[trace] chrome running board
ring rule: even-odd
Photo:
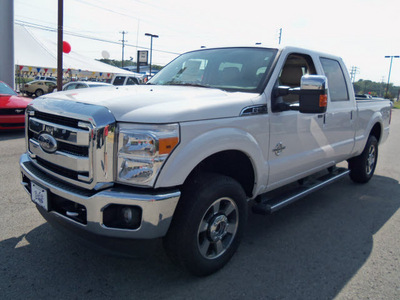
[[[335,168],[329,172],[329,173],[317,178],[302,180],[300,184],[297,188],[292,189],[276,196],[271,197],[271,193],[267,193],[258,197],[255,204],[252,208],[253,212],[259,214],[270,214],[300,199],[342,178],[347,175],[350,171],[344,168]],[[307,181],[307,183],[303,183],[303,181]]]

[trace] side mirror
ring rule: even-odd
[[[327,86],[327,79],[325,76],[315,75],[304,75],[301,79],[301,86],[299,92],[299,111],[302,113],[325,113],[327,109],[327,95],[328,91]]]
[[[273,96],[274,100],[273,107],[273,111],[279,111],[296,110],[302,113],[325,113],[327,108],[327,95],[328,91],[327,86],[327,79],[325,76],[317,75],[305,75],[301,77],[301,86],[296,88],[291,88],[287,86],[279,86],[274,89]],[[279,97],[288,95],[299,95],[299,103],[289,104],[284,102],[276,101]]]

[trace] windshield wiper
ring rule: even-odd
[[[199,87],[208,88],[212,88],[211,86],[199,84],[193,83],[173,82],[169,82],[165,85],[181,86],[186,86]]]

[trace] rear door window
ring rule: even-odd
[[[349,96],[345,78],[344,74],[339,62],[333,59],[324,58],[320,58],[320,59],[325,75],[328,79],[328,84],[329,94],[332,101],[349,101]]]
[[[137,80],[136,82],[135,79],[131,77],[128,77],[126,84],[127,85],[133,85],[137,84]]]

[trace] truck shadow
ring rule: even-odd
[[[375,176],[368,185],[356,185],[346,178],[313,194],[270,216],[250,215],[246,233],[238,252],[227,266],[217,273],[205,278],[194,278],[173,266],[161,249],[146,259],[131,259],[105,255],[82,246],[46,224],[41,225],[25,235],[0,242],[0,258],[1,270],[0,291],[7,299],[18,294],[23,298],[53,298],[62,295],[62,299],[112,299],[123,298],[146,299],[160,298],[165,299],[249,299],[333,299],[367,261],[374,246],[373,235],[381,229],[400,207],[400,186],[398,181],[387,177]]]
[[[25,130],[23,129],[19,129],[21,130],[0,131],[0,141],[10,140],[24,138],[25,134]]]

